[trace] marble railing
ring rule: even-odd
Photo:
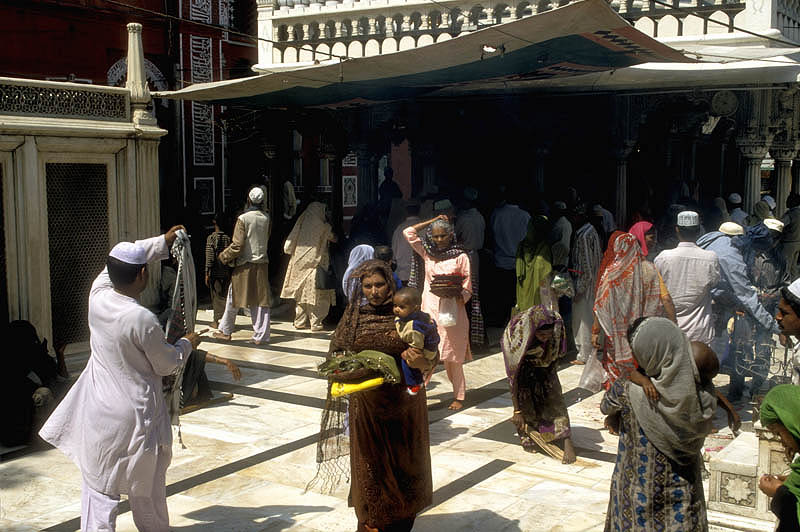
[[[325,61],[333,58],[370,56],[418,47],[453,38],[463,33],[543,12],[568,4],[571,0],[512,0],[508,3],[494,3],[488,8],[474,0],[322,0],[258,0],[259,22],[259,35],[274,42],[260,42],[259,67]],[[658,39],[732,33],[737,26],[757,31],[776,29],[789,38],[800,38],[800,0],[612,0],[610,5],[638,29]],[[760,2],[759,9],[750,9],[755,15],[748,13],[748,3]]]

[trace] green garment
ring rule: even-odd
[[[365,350],[358,353],[350,353],[329,359],[318,366],[318,371],[321,376],[326,377],[335,382],[358,382],[379,376],[384,378],[389,383],[398,383],[402,382],[399,369],[394,357],[378,351],[370,350]]]
[[[549,283],[552,266],[552,256],[550,246],[547,240],[549,225],[546,218],[542,216],[536,216],[529,221],[528,232],[518,247],[516,262],[516,312],[523,312],[534,306],[542,303],[540,288],[545,283]]]
[[[783,425],[791,434],[794,438],[800,440],[800,386],[786,384],[776,386],[767,393],[761,405],[760,418],[761,423],[765,428],[777,422]],[[798,499],[798,521],[800,521],[800,459],[795,459],[790,466],[792,472],[784,482],[784,486]]]

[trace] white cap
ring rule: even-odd
[[[742,235],[744,234],[744,230],[742,226],[733,222],[725,222],[719,227],[719,231],[726,235],[733,236]]]
[[[109,256],[128,264],[137,265],[143,265],[147,263],[146,253],[145,248],[138,244],[130,242],[120,242],[113,247],[109,254]]]
[[[785,224],[781,221],[773,218],[767,218],[763,220],[764,225],[769,229],[779,232],[783,232]]]
[[[799,298],[800,298],[800,279],[798,279],[794,281],[788,286],[788,290],[794,295]]]
[[[249,192],[248,197],[251,203],[255,204],[259,204],[263,202],[264,196],[264,191],[259,187],[253,187]]]
[[[737,193],[731,193],[728,197],[729,202],[733,204],[741,204],[742,202],[742,197]]]
[[[699,214],[693,211],[683,211],[677,214],[677,226],[684,227],[695,227],[700,225]]]
[[[766,195],[761,199],[764,201],[768,204],[771,210],[774,210],[777,206],[776,200],[771,196],[770,195]]]

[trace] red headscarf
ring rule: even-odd
[[[644,221],[640,221],[635,224],[630,228],[629,233],[633,234],[637,239],[641,248],[642,255],[646,257],[648,254],[648,250],[645,238],[645,234],[652,229],[653,225],[652,223]]]
[[[614,260],[615,255],[614,248],[614,244],[618,238],[624,234],[624,232],[619,230],[613,232],[609,238],[607,248],[602,258],[598,271],[595,289],[595,293],[599,287],[601,279],[604,273]]]

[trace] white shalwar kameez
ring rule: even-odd
[[[165,474],[171,459],[172,430],[162,387],[162,376],[171,374],[191,354],[192,346],[186,338],[169,345],[155,315],[132,298],[115,291],[105,268],[93,283],[89,297],[90,358],[80,377],[40,431],[40,436],[70,457],[78,466],[83,476],[81,531],[114,531],[119,494],[127,494],[136,526],[142,532],[169,531],[165,484]],[[164,235],[136,242],[145,249],[147,263],[169,257]]]

